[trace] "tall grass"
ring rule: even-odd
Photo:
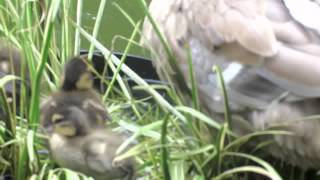
[[[114,2],[110,5],[120,11],[134,29],[130,37],[119,37],[115,38],[127,40],[128,45],[123,49],[124,55],[121,60],[111,54],[113,48],[110,50],[103,46],[96,38],[99,33],[99,27],[102,23],[102,15],[106,1],[102,0],[98,11],[95,25],[92,32],[87,32],[82,26],[83,1],[58,0],[52,1],[2,0],[0,4],[0,30],[1,36],[21,50],[23,61],[30,75],[31,87],[31,96],[29,96],[28,87],[23,82],[19,109],[14,110],[15,106],[7,103],[4,88],[6,83],[16,80],[18,78],[10,75],[0,79],[1,105],[8,115],[0,125],[0,176],[10,176],[14,179],[88,179],[84,175],[62,168],[57,168],[50,158],[44,142],[45,137],[38,131],[39,121],[39,107],[41,99],[58,88],[63,65],[68,58],[79,53],[82,41],[87,39],[91,43],[89,55],[93,52],[94,48],[99,50],[105,58],[108,65],[115,74],[110,80],[104,80],[108,87],[103,98],[113,119],[109,126],[127,130],[132,134],[119,150],[120,151],[128,144],[133,141],[140,142],[121,157],[135,156],[138,163],[138,176],[144,179],[227,179],[249,178],[248,174],[258,174],[274,179],[282,179],[272,166],[259,158],[243,152],[244,144],[249,140],[262,134],[271,134],[280,132],[269,132],[257,133],[238,138],[229,128],[231,117],[228,108],[226,95],[226,123],[221,124],[199,111],[201,110],[192,69],[191,56],[189,60],[190,75],[192,82],[191,103],[187,103],[174,87],[163,85],[149,85],[125,64],[125,58],[132,45],[140,44],[134,41],[137,35],[143,36],[140,31],[142,19],[136,21],[131,18],[131,14],[127,12],[118,4]],[[119,75],[121,71],[135,81],[137,85],[135,89],[142,89],[148,94],[148,98],[140,99],[134,97],[124,78]],[[156,24],[152,23],[164,46],[172,66],[178,66],[164,37]],[[148,11],[146,2],[142,0],[132,0],[132,3],[137,3],[140,8],[136,11],[144,11],[148,19],[153,23],[153,19]],[[166,90],[169,98],[165,99],[157,90]],[[26,82],[26,77],[21,76],[22,81]],[[182,83],[182,75],[177,75]],[[185,89],[186,84],[180,84]],[[76,14],[69,10],[74,9]],[[115,84],[121,85],[119,89]],[[219,84],[223,87],[223,81]]]

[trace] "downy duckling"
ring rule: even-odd
[[[125,179],[129,180],[134,178],[134,172],[135,162],[131,157],[120,161],[114,160],[117,156],[116,151],[125,139],[126,138],[114,132],[100,128],[91,128],[88,118],[88,114],[78,107],[74,106],[69,106],[69,107],[61,109],[52,115],[52,134],[49,140],[49,145],[52,156],[55,162],[56,162],[62,167],[68,168],[82,173],[86,175],[94,177],[96,180]]]
[[[4,89],[7,98],[6,101],[10,104],[14,101],[15,101],[15,105],[17,110],[19,107],[20,95],[21,91],[21,87],[24,85],[27,91],[27,96],[29,93],[30,87],[30,83],[29,74],[27,66],[24,68],[22,64],[21,55],[21,53],[19,49],[8,40],[4,38],[0,38],[0,78],[2,78],[8,75],[14,75],[20,77],[22,77],[22,72],[24,75],[24,81],[22,80],[17,80],[11,81],[5,84]],[[2,119],[7,118],[7,114],[3,108],[4,107],[1,107],[0,112],[0,119]]]
[[[52,121],[51,121],[53,114],[63,108],[74,106],[83,111],[88,117],[88,123],[90,127],[97,127],[101,126],[104,127],[105,122],[110,119],[108,113],[97,92],[93,88],[93,77],[92,72],[88,63],[86,56],[77,56],[69,60],[65,66],[64,75],[60,89],[54,93],[42,103],[41,108],[41,124],[45,131],[46,130],[50,129],[52,125]]]

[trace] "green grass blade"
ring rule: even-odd
[[[171,179],[169,169],[169,152],[168,152],[166,147],[167,129],[168,128],[167,126],[169,118],[170,117],[169,114],[167,114],[163,121],[161,133],[161,162],[163,174],[165,180],[169,180]]]

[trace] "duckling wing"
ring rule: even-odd
[[[84,94],[83,96],[84,98],[82,104],[82,108],[87,111],[90,116],[91,119],[95,119],[98,124],[105,124],[106,121],[111,120],[111,117],[108,112],[105,106],[102,102],[100,97],[99,97],[97,93],[96,93],[92,90],[85,92],[79,92]]]
[[[99,131],[101,132],[95,132],[87,137],[83,146],[85,156],[85,160],[91,175],[99,179],[129,178],[129,177],[133,176],[133,162],[130,160],[124,160],[118,163],[114,161],[116,156],[116,151],[123,141],[123,137],[119,136],[114,133],[110,132],[105,132]]]

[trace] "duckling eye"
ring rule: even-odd
[[[59,123],[63,121],[64,117],[63,115],[59,114],[54,114],[52,117],[52,122],[55,123]]]

